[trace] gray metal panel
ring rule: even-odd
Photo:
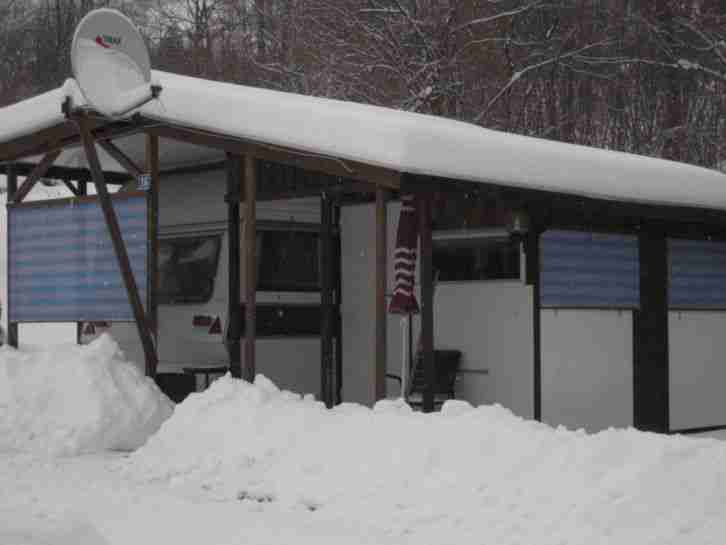
[[[54,201],[9,207],[8,313],[10,321],[25,322],[67,322],[93,320],[133,321],[133,315],[100,206],[96,200]],[[147,200],[145,195],[117,195],[112,199],[142,301],[146,301],[148,237],[147,222]]]
[[[541,246],[540,287],[540,304],[545,307],[617,308],[637,308],[639,304],[639,271],[638,240],[635,236],[574,231],[552,230],[542,234],[540,241]]]
[[[698,308],[726,308],[726,243],[701,240],[668,239],[670,279],[669,292],[669,306],[673,308],[693,309]]]

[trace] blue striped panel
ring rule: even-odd
[[[669,239],[669,268],[670,274],[669,297],[669,306],[676,308],[726,308],[726,243],[696,240]]]
[[[637,237],[633,236],[574,231],[552,230],[542,234],[540,241],[541,248],[540,275],[540,305],[547,307],[637,308],[639,304],[639,262]]]
[[[67,322],[93,320],[102,321],[133,321],[133,314],[100,205],[95,200],[79,202],[68,201],[10,207],[8,211],[9,251],[8,276],[8,316],[12,322]],[[145,196],[117,196],[112,197],[114,206],[142,302],[146,303],[148,241],[147,218],[147,201]]]

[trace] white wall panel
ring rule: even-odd
[[[711,311],[670,311],[669,316],[669,372],[670,394],[670,429],[675,430],[726,425],[726,313]]]
[[[344,401],[361,403],[370,405],[374,399],[374,366],[373,357],[375,316],[374,297],[374,274],[375,250],[373,233],[374,219],[374,210],[372,206],[347,206],[342,208],[341,221],[342,297],[341,301],[342,327],[343,386],[342,397]]]
[[[593,432],[611,427],[625,427],[633,425],[633,328],[631,311],[619,310],[543,309],[541,314],[542,398],[542,416],[544,421],[552,425],[563,425],[569,428],[584,428],[588,431]]]
[[[517,281],[490,281],[463,283],[442,283],[437,286],[435,297],[435,347],[462,350],[462,372],[459,377],[457,396],[476,405],[487,403],[500,403],[520,416],[528,418],[533,418],[533,364],[532,289]]]

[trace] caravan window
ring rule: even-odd
[[[315,231],[281,230],[259,230],[257,236],[258,262],[258,269],[257,273],[258,285],[257,289],[261,291],[319,291],[318,254],[319,234]]]
[[[211,298],[218,264],[220,244],[220,235],[201,235],[175,238],[164,238],[159,240],[159,266],[160,282],[158,296],[159,303],[202,303],[207,301]]]
[[[435,277],[440,281],[468,281],[514,279],[520,279],[520,247],[518,242],[505,235],[500,237],[476,237],[459,239],[446,237],[434,241],[433,254],[433,265]]]

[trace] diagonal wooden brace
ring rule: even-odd
[[[106,140],[102,140],[97,143],[101,147],[115,160],[132,176],[137,179],[143,174],[142,169],[135,164],[123,151],[110,141]]]
[[[23,184],[16,193],[13,200],[16,204],[22,202],[35,185],[45,174],[63,150],[59,149],[47,153],[31,172],[25,180]]]
[[[89,166],[96,189],[125,286],[145,356],[145,366],[147,376],[155,376],[158,358],[153,340],[134,276],[132,272],[125,244],[122,238],[118,222],[104,178],[87,118],[81,115],[75,117]]]

